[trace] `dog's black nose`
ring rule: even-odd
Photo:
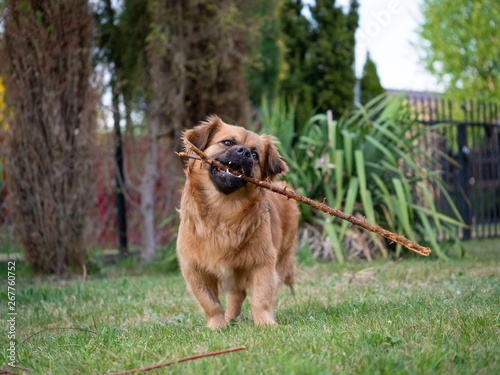
[[[240,156],[242,157],[249,158],[251,157],[251,153],[250,150],[243,146],[236,148],[236,153]]]

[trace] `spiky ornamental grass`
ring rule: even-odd
[[[307,124],[294,124],[294,114],[296,105],[292,102],[274,101],[270,107],[265,101],[262,107],[263,132],[272,134],[282,141],[278,146],[290,169],[285,178],[291,187],[298,188],[299,193],[312,199],[326,202],[330,206],[349,214],[362,217],[392,232],[406,234],[410,240],[432,248],[435,255],[444,260],[452,249],[460,249],[460,242],[456,235],[458,227],[463,226],[463,222],[442,181],[440,159],[448,157],[439,151],[439,129],[448,125],[423,126],[418,123],[415,115],[402,97],[391,97],[380,96],[336,121],[324,113],[311,117]],[[341,264],[349,254],[343,242],[350,236],[360,236],[346,223],[315,215],[307,208],[301,208],[303,221],[319,226],[331,242],[334,253],[332,257]],[[400,257],[401,245],[391,246],[373,235],[371,240],[380,255],[386,257],[395,252],[395,256]],[[452,218],[440,212],[436,203],[437,197],[448,205],[453,213]]]

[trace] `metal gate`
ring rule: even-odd
[[[450,100],[436,98],[408,97],[409,107],[416,110],[418,122],[427,126],[442,124],[446,125],[437,127],[429,133],[423,141],[431,147],[427,148],[437,160],[443,172],[442,177],[447,191],[467,226],[458,233],[462,239],[493,237],[500,237],[500,124],[497,104],[468,100],[459,104]],[[434,201],[443,213],[453,216],[453,210],[444,197],[436,192]]]

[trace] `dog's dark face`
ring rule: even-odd
[[[253,177],[254,164],[259,161],[259,156],[257,150],[251,150],[244,146],[236,144],[232,139],[228,139],[221,142],[227,149],[215,156],[214,159],[226,165],[232,169],[248,176],[249,177]],[[228,171],[222,171],[212,166],[209,171],[210,178],[216,188],[221,192],[225,194],[229,194],[245,186],[246,182]]]
[[[259,135],[241,127],[225,124],[217,117],[210,117],[208,121],[191,130],[185,132],[184,137],[204,152],[211,158],[220,162],[232,169],[241,172],[247,176],[259,179],[270,179],[288,170],[286,165],[282,160],[274,144],[274,137],[267,135]],[[218,192],[227,195],[232,193],[246,186],[246,182],[228,171],[221,171],[209,165],[205,170],[211,182]]]

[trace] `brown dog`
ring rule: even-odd
[[[252,316],[256,325],[276,325],[273,308],[280,281],[289,286],[293,285],[295,273],[294,255],[299,214],[297,204],[281,196],[248,183],[228,172],[224,172],[195,160],[190,160],[185,171],[187,179],[182,195],[180,213],[181,219],[177,244],[177,253],[182,272],[191,291],[205,312],[208,326],[213,329],[222,328],[232,319],[239,319],[242,305],[250,287]],[[226,124],[220,118],[213,116],[195,128],[184,133],[185,138],[202,150],[210,157],[249,176],[264,180],[271,180],[288,170],[274,144],[274,137],[267,135],[258,135],[243,128]],[[219,291],[227,292],[227,308],[225,313],[219,298]]]

